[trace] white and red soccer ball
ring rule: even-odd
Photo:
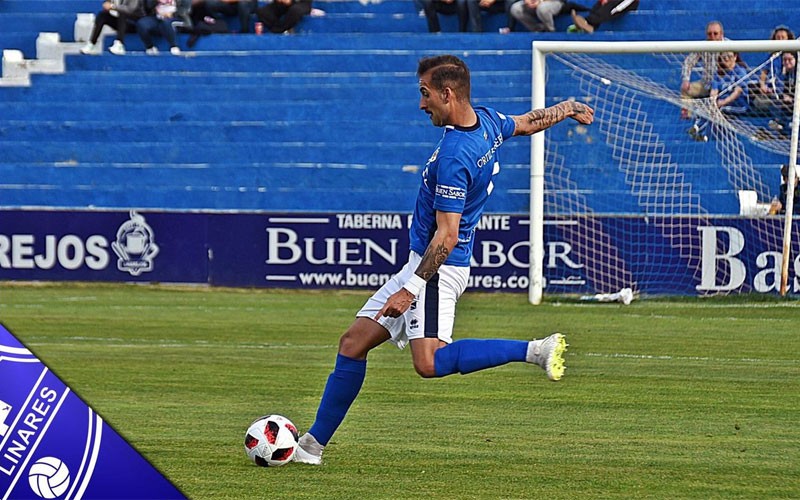
[[[282,466],[291,461],[298,445],[298,432],[294,424],[287,417],[272,414],[258,418],[248,427],[244,441],[245,453],[257,465],[266,467],[271,466]]]

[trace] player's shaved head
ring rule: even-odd
[[[417,76],[421,77],[429,72],[430,84],[435,90],[442,90],[446,87],[450,87],[460,101],[463,100],[469,101],[471,89],[470,84],[470,73],[468,68],[464,61],[453,55],[440,55],[421,59],[418,65]]]

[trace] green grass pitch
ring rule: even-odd
[[[550,383],[540,369],[524,364],[512,364],[470,375],[423,381],[413,371],[409,353],[386,344],[371,353],[363,391],[327,449],[323,467],[292,465],[267,469],[251,465],[243,451],[244,432],[251,420],[265,413],[280,413],[292,419],[302,432],[311,424],[324,383],[333,365],[338,338],[369,293],[365,292],[243,290],[100,284],[25,285],[4,283],[0,289],[0,321],[192,499],[351,498],[423,499],[548,498],[800,498],[800,302],[772,297],[744,296],[719,299],[676,298],[640,300],[628,306],[550,299],[540,307],[528,306],[525,295],[466,293],[459,305],[455,338],[529,338],[561,330],[570,342],[565,379]]]

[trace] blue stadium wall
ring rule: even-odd
[[[188,52],[184,34],[179,39],[185,55],[146,57],[136,34],[127,36],[127,56],[68,56],[65,75],[33,75],[31,87],[0,89],[0,279],[191,282],[233,286],[372,287],[400,264],[390,250],[405,243],[406,217],[412,206],[420,170],[441,134],[417,108],[416,63],[420,57],[449,51],[465,59],[473,71],[473,102],[514,114],[530,109],[530,33],[495,34],[503,16],[487,17],[484,34],[454,34],[454,19],[444,19],[444,34],[430,35],[409,0],[361,4],[358,0],[315,1],[328,15],[304,20],[295,36],[215,35],[203,38]],[[522,291],[526,288],[529,140],[519,138],[504,144],[502,181],[487,210],[503,224],[488,219],[478,241],[473,286],[486,290]],[[643,0],[639,11],[603,27],[592,40],[698,39],[708,19],[722,19],[730,38],[766,38],[774,25],[792,23],[793,3],[779,1],[752,13],[752,2],[711,0],[700,11],[689,0]],[[698,169],[694,188],[713,217],[711,226],[739,230],[748,243],[740,256],[746,276],[730,278],[722,271],[713,284],[698,282],[696,277],[655,277],[643,292],[696,294],[706,287],[765,292],[774,291],[773,250],[760,244],[745,219],[731,219],[739,210],[735,192]],[[95,12],[94,0],[5,0],[0,3],[0,48],[19,48],[27,58],[34,58],[36,32],[58,32],[64,41],[72,41],[75,12]],[[546,269],[549,291],[585,293],[585,278],[563,258]],[[592,168],[611,162],[598,131],[590,130],[582,146],[583,163]],[[783,160],[755,150],[756,163],[777,193],[778,177],[767,173]],[[372,220],[375,213],[401,222],[371,228],[341,220]],[[558,254],[559,233],[551,225],[547,234],[549,249]],[[618,198],[619,215],[636,216],[631,201]],[[538,39],[588,39],[562,33],[534,35]],[[679,75],[673,73],[666,85],[677,88]],[[566,135],[572,125],[563,123],[558,134]],[[680,275],[680,255],[672,266]],[[708,266],[727,265],[721,257]],[[142,241],[155,244],[142,251]]]

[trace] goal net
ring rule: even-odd
[[[800,41],[726,41],[718,42],[533,42],[533,109],[542,108],[570,98],[584,102],[596,109],[593,126],[555,127],[531,138],[531,258],[529,299],[536,305],[545,293],[612,294],[628,287],[636,294],[685,294],[688,288],[700,295],[750,291],[787,290],[789,255],[797,255],[797,241],[790,241],[797,143],[797,108],[793,101],[796,72],[794,65]],[[554,260],[545,255],[544,234],[569,248],[570,272],[550,275]],[[781,273],[762,273],[754,280],[745,280],[742,261],[772,260],[755,264]],[[781,165],[786,165],[787,193],[780,209]],[[695,85],[682,84],[686,76]]]

